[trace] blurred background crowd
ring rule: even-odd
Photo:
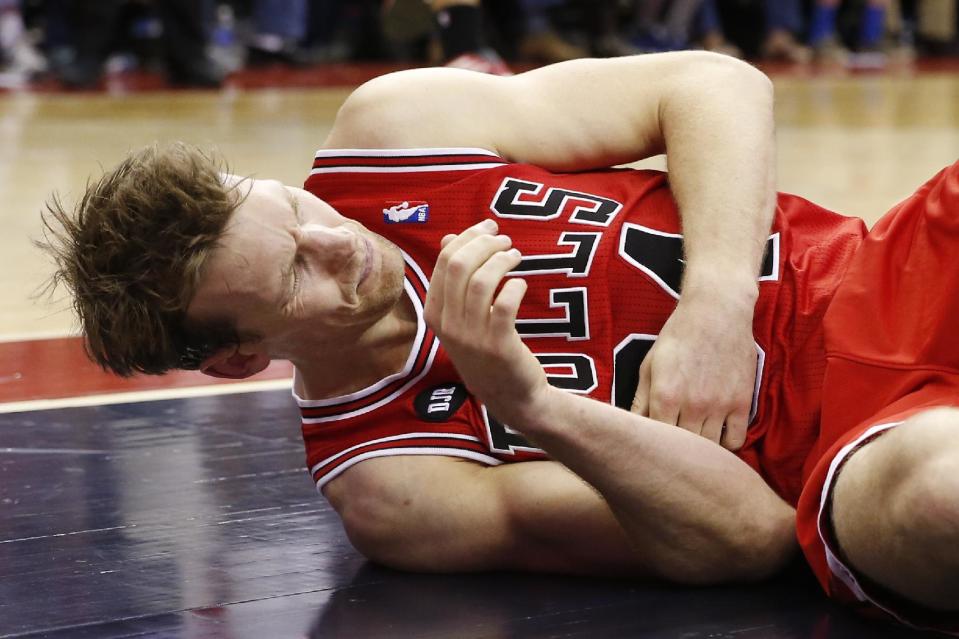
[[[0,0],[0,87],[24,86],[39,77],[55,77],[68,87],[94,87],[105,74],[134,69],[162,71],[173,85],[217,87],[229,74],[247,68],[268,65],[303,66],[351,61],[394,61],[415,64],[444,64],[504,75],[517,68],[587,56],[614,56],[643,52],[701,48],[749,59],[840,68],[876,68],[913,61],[916,57],[957,57],[957,0],[431,0],[107,0]]]

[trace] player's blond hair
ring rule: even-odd
[[[194,369],[207,357],[225,344],[239,342],[235,330],[231,325],[187,326],[186,312],[207,258],[221,236],[229,218],[242,198],[235,188],[224,185],[220,161],[190,145],[179,143],[168,145],[154,145],[130,154],[125,160],[97,180],[88,182],[86,191],[69,214],[55,193],[50,200],[43,215],[45,235],[38,245],[54,258],[57,269],[50,281],[52,289],[64,284],[73,294],[73,305],[81,323],[88,355],[102,367],[125,377],[136,373],[161,374],[175,368]]]

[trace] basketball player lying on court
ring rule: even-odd
[[[143,150],[91,185],[72,215],[52,206],[61,279],[71,286],[93,358],[120,374],[195,367],[216,376],[245,378],[277,358],[293,361],[309,469],[359,551],[382,564],[417,571],[523,570],[650,576],[693,584],[762,579],[787,564],[799,544],[830,596],[914,625],[955,630],[959,611],[959,387],[959,342],[952,324],[958,315],[959,164],[946,169],[887,215],[868,236],[862,223],[773,190],[772,88],[767,78],[742,62],[701,52],[564,63],[505,78],[446,69],[411,70],[374,79],[346,100],[303,188],[224,175],[210,159],[186,145]],[[670,174],[611,167],[666,150]]]

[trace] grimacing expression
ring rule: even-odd
[[[239,334],[260,334],[268,346],[282,347],[303,335],[328,334],[331,340],[371,326],[395,305],[403,290],[403,261],[399,248],[355,221],[345,217],[311,193],[271,180],[248,180],[238,187],[249,192],[230,217],[219,245],[209,256],[187,313],[190,321],[235,321]],[[225,176],[226,182],[241,180],[234,176]]]

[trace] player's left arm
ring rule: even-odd
[[[644,363],[634,410],[683,427],[734,449],[743,444],[754,384],[756,353],[752,338],[752,316],[758,294],[757,275],[775,204],[774,170],[773,93],[769,79],[755,68],[730,57],[701,52],[678,52],[599,60],[589,59],[557,64],[507,78],[449,69],[421,69],[382,76],[361,87],[343,104],[326,147],[478,147],[490,149],[511,160],[532,163],[552,170],[573,171],[623,164],[666,151],[671,187],[680,211],[685,242],[685,270],[680,303]]]

